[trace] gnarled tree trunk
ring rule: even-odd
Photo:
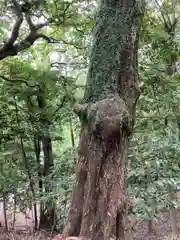
[[[103,0],[100,6],[94,36],[94,41],[91,56],[89,70],[83,104],[77,104],[74,109],[79,116],[82,124],[79,147],[79,155],[76,168],[76,179],[73,191],[71,204],[66,227],[64,231],[65,235],[85,236],[94,239],[108,240],[112,239],[121,240],[125,239],[123,222],[126,198],[125,184],[126,176],[126,167],[128,144],[128,139],[133,130],[135,107],[138,98],[137,75],[137,59],[138,35],[140,24],[140,15],[139,8],[135,0]]]

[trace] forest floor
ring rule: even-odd
[[[171,228],[170,221],[169,212],[162,212],[157,216],[157,220],[154,220],[152,224],[153,226],[153,232],[150,234],[148,234],[148,225],[147,221],[137,221],[135,225],[134,226],[132,233],[132,237],[126,240],[174,240],[171,236]],[[52,239],[50,235],[46,233],[42,232],[40,232],[32,233],[32,232],[28,226],[27,226],[26,230],[24,225],[22,229],[19,225],[18,231],[16,233],[14,232],[10,232],[6,235],[4,232],[4,228],[2,226],[0,229],[0,240],[48,240]],[[176,240],[180,240],[180,210],[178,210],[177,218],[179,225],[178,223],[179,233],[179,237],[176,238]]]
[[[151,234],[148,234],[148,225],[147,221],[138,221],[134,228],[132,235],[132,240],[175,240],[172,238],[171,231],[171,226],[169,213],[168,211],[166,212],[162,212],[159,214],[158,215],[156,220],[154,220],[152,224],[153,230]],[[177,219],[179,232],[179,236],[175,239],[177,240],[180,240],[180,210],[178,210],[177,215]]]

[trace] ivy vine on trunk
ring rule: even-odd
[[[94,240],[97,239],[105,240],[114,239],[121,240],[125,238],[123,221],[125,213],[126,193],[125,187],[127,154],[129,137],[133,130],[136,103],[139,95],[137,73],[137,60],[138,38],[142,16],[142,11],[138,3],[132,0],[102,0],[97,17],[96,26],[94,32],[94,41],[90,61],[86,87],[83,104],[75,104],[75,111],[79,116],[82,124],[79,147],[79,153],[76,168],[76,178],[72,196],[72,200],[69,211],[66,228],[64,230],[65,235],[85,236]]]

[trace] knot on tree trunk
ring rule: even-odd
[[[79,104],[75,104],[74,109],[74,110],[80,118],[82,122],[82,123],[87,125],[90,132],[99,137],[103,140],[108,140],[108,139],[113,137],[115,138],[119,137],[119,134],[123,128],[128,128],[130,132],[130,119],[128,109],[124,101],[120,98],[121,97],[117,94],[113,95],[108,95],[105,99],[95,102],[97,103]]]

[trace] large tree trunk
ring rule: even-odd
[[[126,197],[125,185],[126,175],[126,168],[128,144],[128,139],[133,130],[135,107],[138,98],[137,77],[137,60],[138,34],[140,22],[139,15],[136,10],[139,10],[135,1],[131,0],[103,0],[100,6],[95,31],[94,41],[91,56],[88,76],[84,99],[84,104],[75,106],[75,110],[81,119],[82,125],[79,147],[79,155],[76,168],[76,179],[66,227],[64,231],[64,235],[69,235],[92,237],[92,239],[111,240],[109,239],[124,240],[124,227],[123,223]]]

